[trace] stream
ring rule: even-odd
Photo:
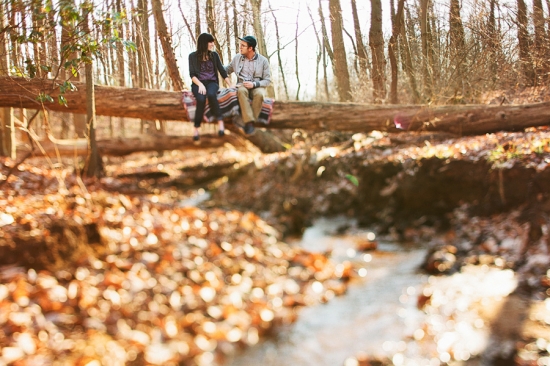
[[[289,243],[300,246],[310,251],[317,252],[332,250],[333,261],[349,260],[365,269],[359,271],[362,277],[353,281],[344,295],[335,298],[324,304],[303,308],[299,312],[297,321],[291,325],[278,327],[273,334],[255,346],[238,353],[228,360],[225,366],[276,365],[311,366],[336,366],[346,364],[346,359],[361,352],[381,356],[395,352],[406,345],[402,340],[405,333],[411,333],[417,323],[418,311],[413,299],[419,285],[425,280],[425,276],[417,271],[426,254],[426,250],[418,247],[378,240],[378,250],[366,252],[356,252],[354,248],[353,235],[375,235],[365,230],[354,230],[353,234],[337,235],[338,228],[345,226],[353,227],[355,223],[345,218],[338,217],[330,219],[320,219],[305,231],[303,237]]]

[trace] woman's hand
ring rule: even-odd
[[[202,84],[198,86],[198,90],[199,94],[201,94],[205,95],[206,93],[206,89],[204,85],[205,84]]]

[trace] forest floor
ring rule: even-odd
[[[538,128],[524,131],[461,137],[433,133],[367,134],[322,133],[312,135],[300,130],[286,137],[293,147],[284,153],[260,154],[254,147],[155,154],[134,154],[126,158],[104,158],[106,176],[100,179],[82,179],[71,161],[53,162],[35,158],[18,165],[9,159],[0,159],[0,222],[0,365],[73,365],[209,364],[223,361],[223,356],[255,343],[276,324],[293,322],[300,307],[323,302],[343,293],[358,271],[351,263],[333,264],[329,253],[315,254],[285,244],[285,236],[301,233],[315,218],[345,214],[397,241],[419,243],[431,249],[422,270],[434,276],[414,300],[428,316],[425,323],[404,340],[423,343],[432,360],[442,363],[464,363],[539,365],[550,363],[550,129]],[[505,292],[474,293],[464,284],[496,271],[515,279],[512,288],[501,284]],[[490,332],[490,340],[484,349],[460,349],[460,337],[470,334],[465,329]],[[374,355],[351,355],[345,365],[407,364],[401,357],[380,358]],[[357,246],[369,247],[368,240]]]

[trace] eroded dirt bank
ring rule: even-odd
[[[447,135],[419,134],[405,136],[374,133],[367,135],[357,134],[348,139],[343,136],[322,136],[306,137],[288,154],[272,155],[248,166],[244,172],[219,188],[214,195],[216,202],[249,209],[273,218],[276,224],[282,225],[283,231],[297,232],[314,217],[343,213],[357,218],[366,224],[380,224],[386,230],[392,229],[401,232],[410,226],[429,224],[436,227],[445,227],[449,221],[448,213],[467,203],[471,215],[488,215],[506,211],[523,206],[526,213],[525,219],[537,220],[535,211],[548,210],[550,189],[550,133],[538,130],[525,133],[503,133],[477,137],[451,138]],[[328,147],[317,147],[328,142],[332,144]]]

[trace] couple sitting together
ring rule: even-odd
[[[196,100],[196,108],[194,120],[194,131],[193,140],[199,141],[199,131],[203,118],[207,98],[213,116],[218,120],[218,136],[224,136],[224,123],[217,97],[219,86],[217,73],[219,72],[229,88],[237,88],[238,100],[244,125],[244,133],[251,134],[254,130],[254,123],[260,114],[263,101],[266,95],[266,89],[270,84],[270,73],[268,59],[256,52],[257,39],[251,35],[240,38],[239,55],[235,56],[228,66],[223,66],[218,54],[214,51],[214,39],[211,34],[203,33],[198,37],[197,50],[189,55],[189,66],[192,82],[192,92]],[[234,72],[237,77],[237,84],[233,85],[228,76]],[[252,98],[252,107],[248,100]]]

